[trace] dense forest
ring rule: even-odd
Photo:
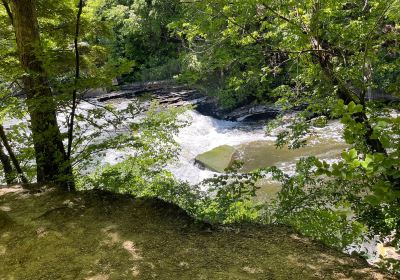
[[[10,233],[18,231],[12,209],[29,219],[19,224],[38,228],[37,220],[58,213],[57,227],[61,227],[67,215],[83,230],[92,219],[81,221],[79,210],[66,212],[65,199],[100,203],[105,209],[123,207],[161,224],[159,228],[168,231],[170,216],[163,220],[157,213],[177,211],[176,219],[196,221],[193,231],[217,231],[222,242],[229,242],[229,231],[245,226],[249,236],[258,236],[259,244],[282,242],[282,247],[289,246],[282,240],[263,240],[263,229],[274,229],[283,240],[287,230],[323,244],[329,250],[346,252],[366,259],[386,275],[381,278],[321,270],[330,279],[395,279],[400,273],[400,2],[396,0],[198,0],[1,0],[0,12],[0,175],[3,186],[0,190],[0,261],[0,279],[11,279],[132,279],[190,279],[301,279],[280,272],[267,276],[266,270],[245,268],[247,276],[218,274],[218,270],[212,274],[152,274],[146,278],[137,265],[129,275],[86,278],[80,274],[58,274],[48,267],[48,274],[28,274],[32,266],[23,271],[8,256],[7,246],[16,246],[22,255],[26,248],[16,241],[28,237],[9,238]],[[130,227],[124,210],[116,210],[121,219],[120,227]],[[123,246],[134,260],[140,260],[132,246],[125,242]],[[54,205],[38,218],[32,214],[45,205]],[[152,226],[131,221],[138,231]],[[15,192],[30,195],[26,202],[15,197]],[[100,232],[104,230],[88,224],[87,232]],[[291,270],[290,265],[281,262],[278,270]],[[134,207],[130,198],[146,202]],[[307,279],[322,279],[315,274],[301,277]],[[190,269],[189,263],[181,262],[178,267]],[[109,264],[111,271],[118,270],[118,264]],[[11,194],[2,194],[2,190],[14,189]],[[201,256],[194,254],[198,262],[202,262]]]

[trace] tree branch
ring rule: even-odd
[[[20,178],[23,183],[27,185],[28,181],[23,172],[18,160],[13,151],[9,143],[5,133],[4,127],[1,124],[0,127],[0,137],[3,144],[7,151]]]

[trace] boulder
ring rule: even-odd
[[[84,97],[87,98],[96,98],[100,96],[106,95],[108,92],[106,88],[93,88],[95,89],[90,89],[85,92]]]
[[[236,152],[236,149],[228,145],[223,145],[202,154],[198,155],[195,159],[196,162],[210,170],[221,173],[224,173],[226,169],[232,166]]]

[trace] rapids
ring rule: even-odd
[[[189,125],[181,129],[175,139],[180,147],[179,159],[169,164],[168,168],[176,178],[194,185],[207,178],[213,177],[216,173],[201,167],[195,163],[195,157],[200,154],[222,145],[230,145],[237,149],[239,155],[238,159],[244,162],[242,171],[246,172],[256,169],[275,165],[288,173],[293,173],[297,159],[306,156],[317,156],[330,161],[335,160],[346,146],[341,137],[343,127],[339,121],[331,121],[325,128],[315,128],[305,148],[294,150],[290,150],[286,148],[276,149],[275,144],[276,136],[281,128],[277,128],[268,135],[265,130],[266,122],[237,122],[222,120],[203,115],[195,110],[190,110],[180,116],[184,121],[189,121]],[[130,153],[125,151],[107,150],[101,159],[101,164],[115,164],[123,160]],[[126,108],[133,99],[119,99],[106,102],[120,110]],[[96,102],[92,103],[82,102],[78,108],[78,112],[83,112],[102,104]],[[129,133],[125,130],[116,133]],[[115,133],[108,131],[103,134]]]
[[[176,163],[170,164],[169,169],[177,178],[195,184],[216,174],[195,164],[194,159],[197,155],[205,152],[222,145],[227,145],[234,146],[239,152],[239,159],[244,162],[243,171],[250,171],[259,168],[276,165],[288,173],[293,172],[296,160],[304,156],[309,156],[313,155],[322,157],[329,160],[334,160],[346,146],[341,138],[342,126],[337,120],[330,123],[324,128],[317,128],[307,147],[298,150],[278,149],[275,146],[276,135],[279,129],[275,129],[271,134],[266,134],[264,127],[265,123],[234,122],[221,120],[202,115],[194,110],[186,113],[183,117],[191,119],[191,124],[181,130],[176,137],[176,141],[180,144],[181,148],[179,159]]]

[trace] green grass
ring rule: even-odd
[[[100,192],[65,193],[50,190],[43,192],[34,192],[22,191],[12,194],[0,195],[0,219],[7,219],[0,229],[0,279],[90,279],[94,280],[113,279],[303,279],[392,279],[371,268],[361,258],[353,258],[302,237],[286,227],[246,225],[214,229],[202,223],[193,221],[186,213],[177,207],[158,200],[135,199],[131,197]]]

